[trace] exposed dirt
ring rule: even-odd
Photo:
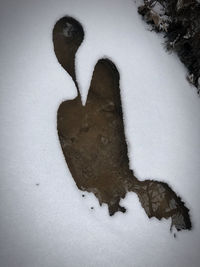
[[[177,53],[178,57],[188,70],[187,80],[197,88],[197,92],[200,96],[200,2],[197,0],[144,0],[142,5],[138,7],[138,12],[149,25],[151,25],[151,30],[164,33],[163,35],[165,43],[165,47],[169,52],[173,52]]]
[[[125,197],[127,192],[132,191],[138,195],[141,204],[149,218],[154,217],[159,219],[172,217],[172,225],[178,230],[187,229],[191,229],[191,223],[188,209],[181,200],[167,184],[152,180],[139,181],[134,175],[133,171],[129,169],[129,162],[125,137],[120,94],[119,81],[120,76],[114,64],[109,59],[102,59],[98,61],[95,67],[87,99],[86,106],[82,105],[77,81],[75,73],[75,55],[77,50],[84,38],[84,32],[82,27],[79,22],[70,17],[65,17],[56,22],[53,32],[54,49],[58,60],[62,66],[71,76],[75,83],[78,94],[75,99],[66,101],[61,104],[58,110],[57,117],[57,126],[60,143],[68,166],[73,177],[79,189],[84,191],[93,192],[98,198],[100,205],[105,202],[108,206],[110,216],[118,211],[125,212],[125,208],[119,205],[120,200]]]

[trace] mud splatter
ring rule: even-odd
[[[141,204],[149,218],[154,217],[160,220],[162,218],[171,218],[172,222],[171,228],[174,225],[178,231],[184,229],[191,229],[191,223],[188,209],[172,189],[165,183],[152,180],[139,181],[135,176],[132,170],[129,169],[129,160],[127,152],[127,146],[125,138],[119,83],[120,76],[118,71],[113,62],[107,59],[100,59],[95,66],[86,104],[86,106],[82,106],[78,84],[76,80],[75,67],[75,55],[84,38],[84,32],[80,23],[71,17],[62,17],[55,25],[53,32],[53,40],[55,53],[59,62],[72,78],[76,86],[78,94],[75,99],[63,102],[58,109],[57,118],[57,126],[59,138],[65,159],[78,188],[83,191],[93,192],[99,201],[100,205],[105,202],[108,206],[110,216],[114,214],[118,211],[126,212],[126,208],[119,205],[120,200],[125,197],[127,192],[135,192],[138,196]]]

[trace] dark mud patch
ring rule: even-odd
[[[151,29],[155,31],[164,33],[164,37],[165,45],[167,51],[176,53],[181,61],[186,67],[188,70],[187,80],[197,88],[197,93],[200,94],[200,5],[199,1],[193,0],[144,0],[142,5],[138,7],[138,12],[149,25],[151,25]]]
[[[58,60],[62,66],[71,76],[75,82],[78,94],[75,99],[66,101],[61,104],[58,110],[57,117],[57,126],[59,138],[65,159],[78,188],[83,191],[93,192],[98,199],[100,204],[104,203],[108,204],[109,214],[114,215],[117,211],[126,212],[126,208],[119,205],[120,200],[125,197],[127,192],[135,192],[138,196],[142,206],[149,218],[154,217],[160,220],[162,218],[172,218],[172,224],[178,230],[187,229],[191,229],[191,223],[188,209],[172,189],[165,183],[152,180],[139,181],[135,176],[132,170],[129,169],[129,160],[127,152],[127,146],[125,137],[119,83],[120,76],[116,66],[109,59],[100,59],[95,66],[86,104],[84,107],[82,104],[75,72],[75,55],[77,50],[84,38],[84,32],[82,27],[79,22],[70,17],[64,17],[57,22],[54,28],[53,33],[54,50]]]

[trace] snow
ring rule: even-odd
[[[175,55],[168,55],[163,48],[160,36],[148,31],[145,24],[137,13],[137,9],[134,1],[112,0],[77,0],[41,1],[8,0],[1,5],[0,51],[1,63],[0,72],[1,81],[0,94],[0,126],[1,130],[0,147],[1,151],[0,158],[1,171],[0,190],[0,267],[12,267],[111,266],[151,266],[198,266],[200,242],[199,182],[200,164],[199,150],[200,146],[200,101],[194,88],[189,85],[185,78],[186,71]],[[98,59],[104,57],[110,58],[116,65],[120,73],[120,84],[130,161],[130,165],[139,179],[154,178],[168,183],[186,202],[191,211],[191,216],[194,227],[192,231],[182,231],[175,240],[169,232],[170,221],[164,220],[148,219],[135,194],[129,193],[122,203],[129,209],[126,214],[117,213],[113,218],[109,216],[105,204],[101,208],[93,194],[86,193],[84,198],[75,185],[62,154],[56,131],[56,112],[59,105],[63,100],[75,98],[77,92],[71,79],[59,65],[53,51],[52,30],[56,21],[64,15],[74,16],[83,26],[85,31],[85,39],[76,57],[78,80],[80,84],[83,102],[85,102],[93,70]]]

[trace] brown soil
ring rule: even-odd
[[[109,59],[100,59],[97,63],[95,67],[87,99],[86,106],[82,105],[77,81],[75,73],[75,55],[77,50],[84,38],[84,32],[82,27],[79,22],[70,17],[65,17],[56,22],[53,32],[53,40],[55,53],[59,62],[62,66],[71,76],[75,83],[78,94],[75,99],[66,101],[61,104],[58,110],[57,117],[57,126],[60,143],[68,166],[78,188],[84,191],[93,192],[98,199],[100,204],[105,203],[108,205],[109,213],[111,215],[118,211],[125,212],[125,208],[119,205],[120,200],[125,197],[127,192],[132,191],[138,195],[141,204],[149,218],[154,217],[159,219],[172,217],[172,225],[178,230],[187,229],[191,229],[191,223],[188,209],[181,200],[169,186],[165,183],[152,180],[139,181],[134,175],[133,171],[129,169],[129,161],[125,136],[119,85],[119,74],[114,64]]]

